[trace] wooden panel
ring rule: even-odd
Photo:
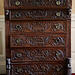
[[[70,16],[68,11],[64,10],[55,10],[49,9],[51,10],[11,10],[9,14],[10,14],[10,20],[61,20],[70,19]]]
[[[66,33],[67,30],[66,29],[67,26],[66,21],[25,21],[21,22],[15,21],[14,22],[10,22],[10,32],[16,34],[20,33],[18,34],[22,33],[20,34],[24,33],[31,32],[37,33],[35,32],[44,32],[45,35],[45,32],[49,33],[47,32],[52,33]]]
[[[11,49],[11,61],[14,62],[18,62],[21,61],[19,62],[24,61],[53,61],[64,60],[66,55],[66,49],[64,48],[26,48],[24,49]]]
[[[47,62],[45,63],[46,62],[42,63],[44,62],[38,63],[39,62],[35,63],[34,61],[34,63],[20,64],[13,64],[11,65],[12,69],[11,72],[12,70],[11,75],[66,75],[66,69],[67,71],[66,67],[66,63],[56,63],[58,62],[54,63]]]
[[[10,47],[66,47],[67,42],[66,37],[66,35],[12,35],[10,38]]]

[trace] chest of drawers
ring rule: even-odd
[[[71,6],[72,0],[4,0],[5,14],[5,18],[6,42],[6,65],[7,75],[71,75],[71,61],[70,63],[71,55]]]

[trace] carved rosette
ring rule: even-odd
[[[59,75],[57,74],[61,75],[65,75],[66,73],[65,74],[65,69],[63,65],[61,64],[56,64],[58,65],[52,64],[45,64],[41,63],[43,64],[39,63],[41,64],[28,65],[17,65],[19,66],[15,65],[12,65],[12,72],[13,70],[12,75],[24,74],[31,75],[46,75],[50,73],[50,75]]]
[[[21,60],[30,61],[44,61],[48,60],[49,61],[59,60],[63,60],[65,56],[65,51],[64,50],[56,49],[38,49],[30,50],[26,50],[22,49],[24,50],[13,50],[11,51],[12,53],[11,57],[12,61],[20,60],[21,62]]]
[[[11,47],[18,47],[16,46],[24,47],[37,46],[65,46],[66,39],[65,36],[57,36],[59,37],[55,36],[13,36],[15,37],[11,37]]]

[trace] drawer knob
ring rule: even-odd
[[[58,24],[54,26],[56,27],[55,28],[59,30],[60,29],[60,25]]]
[[[16,1],[15,4],[17,6],[19,6],[21,4],[20,1]]]
[[[61,54],[61,53],[57,51],[56,54],[57,58],[59,58]]]
[[[60,0],[58,0],[57,2],[56,0],[56,5],[60,5],[61,4]]]
[[[62,69],[59,67],[57,67],[56,70],[58,72]]]
[[[22,40],[20,39],[16,39],[16,43],[18,44],[22,42]]]
[[[22,28],[21,25],[17,24],[15,28],[18,30],[20,30]]]
[[[23,73],[23,69],[22,68],[18,68],[17,71],[19,73]]]
[[[56,12],[56,16],[59,17],[61,16],[61,13],[60,12]]]
[[[16,53],[16,57],[21,58],[22,56],[22,54],[20,53]]]
[[[22,15],[20,13],[16,13],[15,16],[16,17],[18,18]]]

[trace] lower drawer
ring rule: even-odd
[[[60,34],[43,34],[45,35],[41,34],[43,35],[39,34],[34,34],[36,35],[32,34],[28,35],[27,34],[25,35],[11,35],[10,38],[10,47],[18,47],[16,48],[23,47],[66,47],[67,43],[67,38],[65,34],[64,35]]]
[[[11,49],[11,61],[14,62],[28,61],[55,61],[64,60],[66,56],[66,49],[64,48],[25,48],[17,49],[13,48],[15,49]]]
[[[66,64],[64,63],[55,63],[45,62],[47,63],[43,62],[45,63],[42,62],[40,63],[34,63],[20,64],[12,64],[11,67],[11,75],[67,75],[66,72],[67,74]]]

